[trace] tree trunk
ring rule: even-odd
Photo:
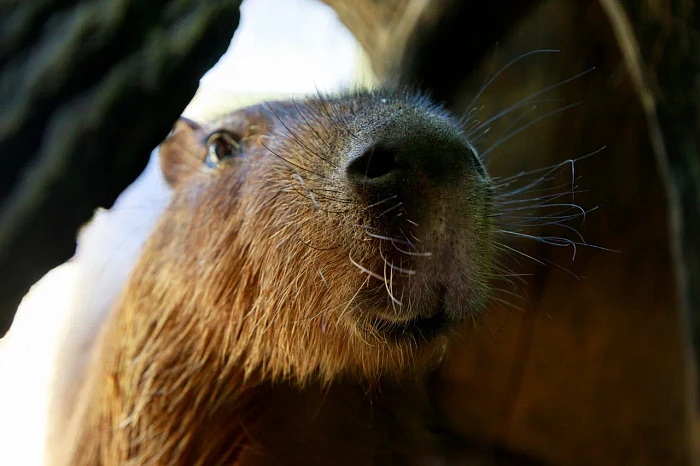
[[[151,151],[166,135],[197,89],[200,77],[214,65],[227,48],[238,22],[240,1],[198,0],[146,2],[56,0],[42,2],[11,0],[0,4],[0,278],[0,336],[8,329],[17,306],[29,287],[51,268],[72,257],[77,231],[98,206],[108,206],[144,169]]]

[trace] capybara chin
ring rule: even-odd
[[[441,358],[457,324],[480,313],[489,299],[489,279],[493,274],[491,184],[481,162],[455,120],[440,107],[411,92],[369,91],[298,101],[273,102],[239,110],[206,124],[181,119],[160,147],[161,167],[176,194],[148,242],[125,290],[101,332],[92,365],[69,424],[61,456],[65,464],[324,464],[314,456],[327,447],[314,446],[281,456],[269,438],[293,438],[295,428],[308,433],[315,416],[300,413],[310,397],[333,397],[337,386],[358,387],[359,398],[370,399],[386,387],[407,386]],[[325,426],[337,430],[349,418],[325,414]],[[273,420],[286,410],[298,419],[285,425]],[[360,435],[354,448],[366,448]],[[288,434],[269,434],[287,428]],[[324,406],[343,404],[330,400]]]

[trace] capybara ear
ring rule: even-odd
[[[159,148],[160,165],[166,180],[173,187],[177,186],[183,179],[196,171],[202,164],[206,156],[206,149],[205,130],[197,123],[181,116],[176,122],[171,132]]]

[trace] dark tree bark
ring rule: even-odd
[[[659,169],[666,183],[671,211],[669,221],[676,261],[679,298],[686,311],[696,354],[700,354],[700,9],[694,2],[686,0],[627,2],[623,4],[615,0],[602,0],[609,12],[630,72],[635,78],[635,83],[649,120],[651,142],[657,155]]]
[[[151,150],[167,135],[170,127],[197,90],[199,79],[224,53],[238,24],[240,0],[193,0],[155,2],[87,1],[65,0],[43,1],[6,0],[0,6],[0,279],[0,335],[4,334],[20,301],[30,286],[51,268],[70,258],[75,248],[75,237],[79,226],[88,220],[97,206],[110,206],[118,194],[143,171]]]

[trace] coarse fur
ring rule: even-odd
[[[175,190],[174,198],[146,245],[125,290],[100,333],[94,359],[61,441],[49,447],[55,464],[87,465],[148,464],[327,464],[421,464],[437,451],[425,420],[431,416],[420,382],[425,372],[438,363],[460,322],[478,317],[490,299],[490,282],[496,274],[493,185],[457,121],[429,100],[414,93],[383,89],[296,101],[266,103],[238,111],[203,125],[181,120],[160,148],[163,173]],[[212,136],[222,132],[235,140],[233,157],[212,158]],[[398,181],[381,157],[391,164],[409,160],[412,165],[400,167]]]

